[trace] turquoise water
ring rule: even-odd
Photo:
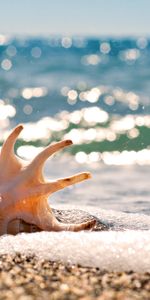
[[[136,162],[143,164],[147,163],[147,159],[142,160],[143,153],[138,151],[149,149],[150,133],[150,100],[149,95],[150,87],[149,83],[150,73],[150,43],[148,39],[142,37],[129,39],[101,39],[60,37],[34,38],[14,38],[0,35],[0,136],[0,140],[3,140],[6,132],[20,122],[27,124],[28,131],[21,136],[20,144],[31,144],[37,146],[47,145],[51,141],[67,138],[71,138],[75,144],[70,151],[73,156],[79,152],[90,154],[91,152],[98,153],[92,158],[96,160],[100,159],[106,164],[106,155],[100,155],[107,152],[119,154],[125,151],[132,151],[139,152]],[[144,153],[145,157],[149,155],[149,151]],[[76,160],[82,160],[79,155]],[[83,160],[89,159],[84,156]],[[132,152],[127,155],[132,156]]]

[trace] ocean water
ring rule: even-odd
[[[52,142],[68,138],[73,140],[74,145],[47,161],[44,171],[47,179],[53,179],[67,176],[84,171],[90,171],[92,175],[91,180],[61,191],[53,195],[49,200],[50,205],[55,208],[68,209],[81,209],[90,213],[109,225],[111,230],[107,232],[57,233],[46,233],[22,234],[16,237],[6,236],[0,238],[0,254],[18,252],[36,254],[39,258],[60,259],[66,262],[77,263],[87,266],[95,266],[108,270],[123,270],[150,271],[150,187],[149,183],[150,163],[150,40],[144,37],[134,38],[96,38],[46,37],[42,38],[14,37],[0,35],[0,139],[1,145],[13,127],[20,123],[24,123],[24,128],[16,144],[15,151],[22,158],[30,160],[46,146]]]

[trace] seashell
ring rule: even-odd
[[[86,172],[73,175],[73,176],[56,180],[57,181],[46,182],[42,172],[43,166],[48,157],[52,155],[59,150],[71,145],[73,141],[69,140],[65,140],[51,145],[46,148],[40,153],[28,164],[14,154],[14,146],[17,138],[23,128],[23,125],[18,125],[8,137],[2,147],[0,158],[0,235],[7,234],[16,234],[22,232],[33,232],[45,230],[46,231],[61,231],[65,230],[70,231],[77,231],[91,229],[95,226],[97,220],[91,220],[83,223],[75,224],[66,224],[58,221],[48,203],[48,197],[55,192],[69,186],[90,178],[91,174]]]

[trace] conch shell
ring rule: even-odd
[[[14,145],[19,134],[22,130],[24,126],[20,125],[14,129],[5,142],[2,147],[0,158],[0,231],[0,235],[7,234],[16,234],[22,232],[47,231],[61,231],[65,230],[70,231],[79,231],[94,228],[96,221],[94,220],[79,224],[65,224],[58,221],[48,203],[48,196],[55,192],[73,184],[80,182],[86,179],[90,178],[90,173],[82,173],[66,178],[55,180],[57,181],[46,182],[43,176],[42,171],[43,166],[48,157],[52,155],[59,150],[71,145],[73,141],[69,140],[65,140],[51,145],[46,148],[39,154],[28,164],[14,154]]]

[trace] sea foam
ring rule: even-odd
[[[28,255],[35,255],[40,259],[49,259],[53,261],[60,261],[73,264],[79,264],[83,266],[98,267],[102,270],[113,271],[133,271],[146,272],[150,271],[150,231],[127,231],[125,232],[92,232],[88,233],[82,232],[79,233],[67,232],[56,233],[52,232],[44,232],[29,234],[21,234],[17,236],[5,236],[0,239],[0,254],[9,254],[20,253]]]
[[[102,270],[113,271],[127,271],[150,272],[150,230],[126,229],[119,231],[113,230],[105,232],[80,232],[76,233],[72,232],[43,232],[28,234],[23,233],[16,236],[7,235],[0,238],[0,254],[10,254],[21,253],[27,255],[36,255],[40,259],[48,259],[54,261],[61,261],[65,263],[75,264],[79,264],[83,266],[94,267],[98,267]],[[132,216],[132,222],[136,221],[136,224],[139,224],[144,216]],[[128,214],[122,214],[121,217],[124,224],[128,222]],[[111,222],[114,219],[116,212],[114,212],[113,218],[111,213]],[[150,223],[150,218],[148,217],[145,225]],[[119,217],[118,219],[120,223]],[[104,210],[103,215],[104,217]]]

